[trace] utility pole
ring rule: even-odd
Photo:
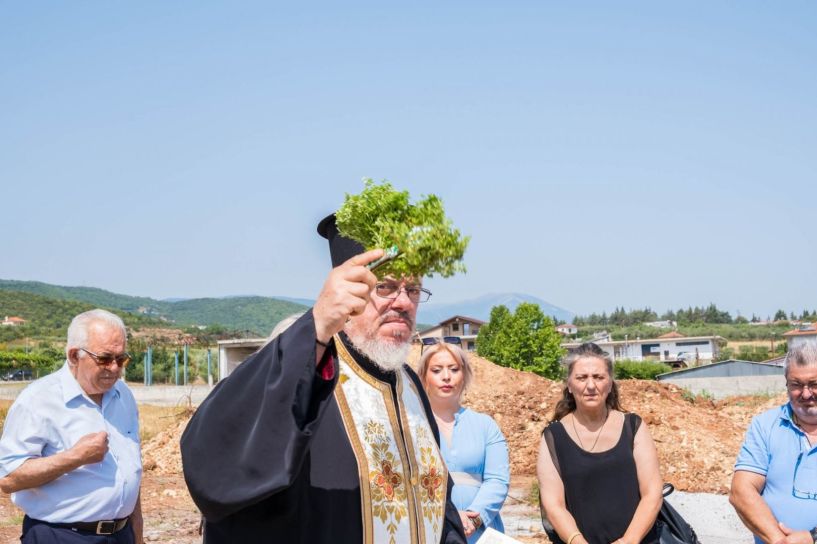
[[[213,378],[211,368],[211,350],[209,347],[207,350],[207,364],[208,372],[207,370],[208,380],[208,386],[212,387],[213,383]]]

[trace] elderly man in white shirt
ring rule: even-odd
[[[120,377],[130,358],[126,350],[126,333],[124,324],[119,317],[104,310],[93,310],[76,316],[69,327],[65,365],[58,371],[34,382],[20,394],[8,412],[0,445],[0,490],[12,494],[12,501],[24,511],[22,543],[130,544],[142,542],[142,521],[140,491],[142,469],[137,406],[132,393]]]

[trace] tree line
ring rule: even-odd
[[[757,323],[763,320],[754,313],[750,319],[743,316],[734,317],[727,311],[721,310],[714,303],[704,307],[692,306],[675,310],[670,310],[660,314],[650,308],[625,310],[624,307],[617,307],[609,315],[605,312],[599,314],[593,313],[588,316],[576,316],[573,323],[579,327],[588,326],[612,326],[623,327],[634,326],[648,322],[661,321],[673,321],[680,325],[713,324],[734,324]],[[803,310],[798,314],[793,311],[787,314],[784,310],[780,309],[775,313],[773,318],[768,315],[767,321],[786,321],[790,320],[817,321],[817,310]]]

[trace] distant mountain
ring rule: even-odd
[[[59,286],[46,283],[0,279],[0,291],[27,293],[55,300],[80,302],[83,306],[67,306],[67,313],[58,311],[59,321],[64,321],[66,315],[93,307],[100,307],[127,312],[148,318],[144,321],[156,323],[166,320],[168,325],[183,327],[195,325],[221,325],[230,329],[247,332],[265,337],[280,320],[291,314],[304,311],[314,304],[313,300],[300,298],[284,297],[236,296],[217,298],[184,299],[180,298],[162,300],[118,294],[96,288]],[[532,296],[518,293],[487,294],[477,298],[449,304],[437,304],[430,302],[419,306],[418,323],[434,325],[456,314],[487,321],[492,307],[502,304],[512,311],[523,301],[538,304],[545,314],[567,322],[573,320],[573,313]],[[27,318],[25,304],[16,296],[13,305],[6,306],[6,313]],[[34,306],[40,307],[44,301],[31,299]],[[0,304],[0,314],[5,315]],[[42,311],[37,310],[38,315],[44,315]]]
[[[173,326],[212,325],[221,325],[230,329],[250,332],[257,335],[266,336],[281,319],[291,314],[307,310],[307,305],[268,297],[248,296],[221,298],[181,299],[159,300],[146,297],[137,297],[118,294],[96,288],[60,286],[37,282],[10,280],[0,280],[0,291],[25,293],[56,300],[73,301],[96,307],[101,307],[150,317],[154,323],[165,319]],[[25,308],[15,304],[15,311],[25,317]]]
[[[503,293],[499,294],[489,294],[477,298],[449,304],[436,304],[432,302],[421,305],[418,314],[418,322],[436,324],[455,315],[470,317],[485,321],[489,321],[491,309],[495,306],[504,305],[512,311],[522,302],[527,302],[537,304],[545,314],[566,322],[572,321],[574,314],[569,311],[551,304],[539,298],[524,294],[514,293]]]

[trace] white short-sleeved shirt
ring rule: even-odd
[[[12,501],[32,518],[55,523],[91,521],[124,518],[133,512],[139,493],[142,469],[137,405],[130,389],[121,379],[103,395],[101,406],[96,404],[81,388],[66,363],[60,370],[34,382],[22,391],[8,412],[0,444],[0,477],[5,477],[29,459],[50,456],[70,449],[83,435],[106,430],[109,440],[109,450],[102,462],[84,465],[42,486],[12,493]]]

